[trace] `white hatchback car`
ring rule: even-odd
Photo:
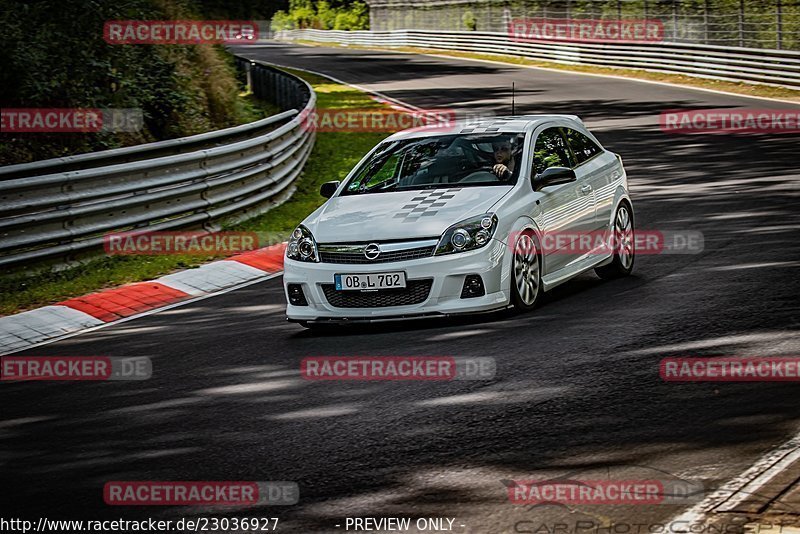
[[[321,195],[330,198],[295,229],[287,245],[284,276],[288,319],[306,326],[345,321],[372,321],[490,311],[512,306],[522,310],[533,309],[544,292],[592,268],[604,279],[627,275],[634,269],[633,210],[621,157],[603,148],[576,115],[529,115],[459,123],[445,131],[438,126],[394,133],[368,153],[343,182],[327,182],[321,188]],[[618,246],[587,249],[571,246],[575,236],[595,233],[620,235]]]

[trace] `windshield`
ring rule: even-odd
[[[363,164],[347,184],[342,194],[347,195],[409,190],[448,188],[456,184],[460,187],[467,186],[481,186],[514,185],[520,173],[524,134],[511,133],[503,134],[482,134],[450,135],[393,141],[381,144],[371,157]]]

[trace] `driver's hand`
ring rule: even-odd
[[[502,164],[497,164],[493,166],[493,173],[497,175],[500,179],[505,180],[511,177],[511,172],[506,165]]]

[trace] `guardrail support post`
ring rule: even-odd
[[[783,31],[782,24],[782,4],[781,0],[777,0],[776,10],[777,8],[776,17],[776,45],[778,50],[782,50],[782,35]]]
[[[672,14],[673,36],[673,42],[678,42],[678,11],[677,13],[678,5],[678,0],[673,0],[672,5]]]
[[[252,74],[251,74],[253,62],[248,60],[245,64],[246,80],[246,93],[253,93],[252,82]]]

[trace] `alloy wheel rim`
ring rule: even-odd
[[[530,235],[521,235],[517,242],[514,253],[514,260],[515,280],[517,287],[519,296],[525,305],[532,305],[535,301],[539,291],[540,282],[539,279],[539,261],[535,244]]]
[[[634,252],[633,234],[632,221],[629,213],[626,207],[622,206],[618,210],[615,222],[615,228],[618,238],[618,256],[622,265],[626,270],[630,268],[633,262]]]

